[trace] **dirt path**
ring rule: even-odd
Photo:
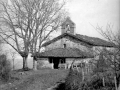
[[[51,87],[52,86],[56,84],[56,82],[60,81],[60,80],[65,78],[67,74],[68,71],[64,70],[43,70],[45,71],[41,71],[33,72],[35,73],[31,75],[24,79],[23,82],[20,83],[12,87],[11,87],[8,89],[6,90],[46,90],[46,89]]]

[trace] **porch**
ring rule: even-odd
[[[70,67],[71,64],[72,63],[67,63],[68,59],[70,59],[70,62],[71,62],[76,59],[79,61],[80,60],[89,58],[93,58],[93,54],[84,52],[80,50],[77,48],[58,48],[50,50],[40,53],[36,53],[35,56],[35,57],[40,58],[38,60],[41,58],[47,58],[49,62],[52,66],[53,69],[64,68],[66,69]]]

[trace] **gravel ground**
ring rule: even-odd
[[[47,69],[43,69],[41,70],[35,71],[31,71],[23,73],[23,75],[20,74],[22,73],[18,73],[14,74],[15,77],[19,77],[19,80],[15,80],[14,82],[10,82],[6,84],[0,86],[2,86],[0,89],[1,90],[47,90],[47,88],[49,88],[53,86],[59,81],[65,78],[68,72],[68,70],[57,70]]]

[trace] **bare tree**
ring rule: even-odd
[[[3,7],[2,14],[0,18],[1,19],[0,22],[1,22],[0,25],[1,26],[0,29],[0,35],[4,41],[8,44],[14,49],[22,56],[23,60],[23,69],[25,70],[27,67],[27,59],[29,51],[29,44],[31,36],[31,34],[29,30],[29,26],[30,27],[28,22],[30,22],[26,14],[26,12],[27,11],[23,10],[25,6],[24,7],[24,2],[20,3],[16,0],[17,1],[13,0],[11,5],[9,5],[5,3],[1,3],[2,7]]]
[[[42,43],[46,40],[53,31],[57,30],[63,18],[64,14],[62,9],[65,4],[64,2],[62,3],[58,0],[11,0],[11,5],[5,4],[6,3],[1,3],[2,7],[3,7],[2,14],[0,17],[0,35],[4,41],[8,44],[20,54],[23,58],[23,68],[24,70],[27,66],[27,58],[30,51],[33,54],[37,53],[35,52],[40,52],[41,47]],[[35,60],[35,57],[34,58]]]
[[[10,52],[12,63],[12,70],[15,70],[15,57],[17,53],[15,51],[11,50],[7,51]]]
[[[63,7],[65,4],[64,0],[61,4],[59,4],[59,0],[58,1],[54,0],[38,0],[36,1],[38,2],[33,2],[33,5],[34,3],[36,7],[33,8],[35,8],[34,11],[35,12],[34,15],[35,16],[34,19],[33,23],[37,23],[34,25],[33,24],[33,28],[31,32],[32,32],[32,37],[30,49],[33,56],[33,69],[36,70],[36,64],[37,62],[36,57],[36,53],[37,53],[41,52],[42,44],[49,39],[49,37],[52,32],[57,30],[60,29],[60,26],[65,17],[66,13],[63,9]],[[33,0],[35,1],[37,0],[35,0]]]
[[[106,50],[108,51],[105,50],[104,56],[110,61],[112,69],[113,69],[115,77],[114,77],[116,89],[117,90],[118,84],[120,88],[120,31],[119,29],[117,33],[114,33],[112,29],[113,29],[113,26],[111,24],[107,24],[106,29],[106,31],[102,30],[104,29],[98,25],[97,27],[94,27],[100,34],[110,42],[117,44],[116,45],[114,50],[110,51]],[[109,56],[112,55],[112,57]]]

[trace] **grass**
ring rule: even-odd
[[[42,70],[35,71],[29,70],[31,71],[27,71],[21,75],[21,70],[17,71],[13,71],[12,73],[12,77],[14,77],[13,79],[8,82],[1,85],[0,86],[0,90],[17,90],[15,89],[20,90],[47,90],[45,89],[49,88],[54,85],[59,81],[62,79],[66,78],[66,76],[68,72],[68,70],[62,70],[46,69],[40,69]]]

